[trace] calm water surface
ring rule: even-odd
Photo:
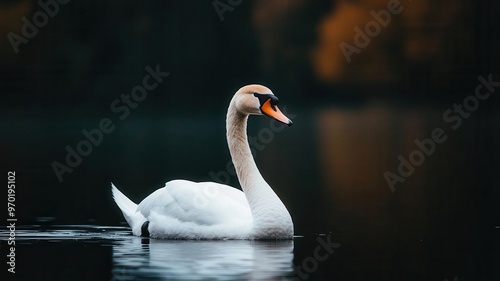
[[[496,262],[500,243],[483,240],[466,240],[459,233],[441,234],[431,237],[402,232],[397,235],[388,235],[386,231],[367,230],[350,233],[330,233],[308,237],[296,237],[290,241],[208,241],[156,240],[132,236],[128,227],[105,227],[86,225],[44,227],[36,226],[25,226],[16,228],[15,274],[9,273],[6,264],[9,247],[7,238],[9,233],[4,226],[0,230],[1,237],[0,246],[3,267],[0,280],[221,280],[434,280],[438,281],[493,280],[500,275]],[[492,238],[499,236],[500,228],[492,228],[490,234]]]
[[[181,280],[293,280],[294,275],[292,266],[294,241],[248,241],[244,240],[208,241],[158,240],[134,237],[128,228],[122,227],[76,226],[53,226],[48,229],[44,229],[34,226],[16,230],[16,273],[8,275],[11,279],[15,275],[15,280]],[[2,256],[4,256],[6,243],[4,239],[9,233],[2,229]]]

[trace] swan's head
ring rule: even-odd
[[[237,91],[232,101],[239,111],[246,114],[257,115],[265,115],[291,127],[293,122],[281,112],[277,105],[279,100],[268,87],[256,84],[248,85],[241,88]]]

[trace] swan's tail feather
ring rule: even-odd
[[[137,212],[137,205],[127,197],[111,182],[112,188],[112,192],[113,198],[116,203],[122,212],[127,222],[130,226],[132,230],[135,235],[141,235],[141,228],[142,224],[147,220],[140,212]]]

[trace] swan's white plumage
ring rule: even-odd
[[[137,205],[127,198],[113,184],[113,194],[128,223],[132,226],[134,234],[139,235],[141,226],[147,219],[150,223],[149,230],[151,237],[156,238],[209,239],[239,239],[248,238],[252,224],[252,216],[248,204],[242,191],[226,185],[209,182],[193,182],[185,180],[174,180],[166,183],[164,187],[159,189],[152,193]],[[133,223],[140,220],[140,223]]]
[[[269,89],[260,85],[249,85],[240,89],[233,98],[228,109],[227,120],[227,136],[230,153],[243,191],[226,185],[210,182],[202,182],[198,183],[184,180],[174,180],[166,183],[164,187],[157,190],[144,199],[138,206],[125,196],[113,185],[113,196],[135,235],[141,235],[141,228],[144,222],[149,221],[148,231],[152,238],[180,239],[257,239],[261,238],[288,239],[293,238],[293,223],[287,209],[276,194],[262,177],[253,159],[246,135],[246,124],[249,114],[260,114],[260,99],[256,97],[255,93],[265,96],[273,95]],[[287,117],[281,116],[281,120]]]
[[[137,212],[137,204],[136,204],[128,198],[121,192],[112,183],[112,191],[113,197],[116,203],[121,210],[128,224],[131,226],[133,234],[140,236],[141,232],[141,228],[142,224],[147,220],[140,212]]]

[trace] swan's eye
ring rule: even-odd
[[[273,110],[276,111],[276,107],[278,104],[279,100],[275,95],[269,94],[260,94],[255,92],[253,95],[258,98],[260,103],[261,107],[265,104],[266,101],[270,100],[270,103]]]

